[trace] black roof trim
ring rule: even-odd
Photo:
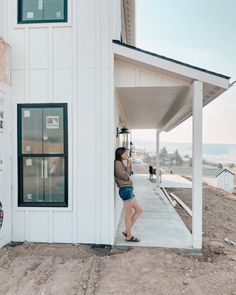
[[[182,62],[177,60],[160,55],[155,53],[138,48],[121,42],[118,40],[113,40],[113,43],[116,44],[132,49],[149,55],[163,59],[171,62],[194,69],[200,71],[223,78],[229,80],[231,77],[224,75],[211,71],[195,66]]]
[[[216,177],[217,177],[224,172],[226,172],[226,171],[233,175],[236,175],[234,173],[229,170],[225,168],[226,169],[222,169],[222,171],[217,174]]]

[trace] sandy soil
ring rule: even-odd
[[[105,248],[91,248],[91,245],[54,245],[27,243],[13,247],[7,247],[0,249],[0,294],[46,294],[97,294],[101,295],[108,294],[158,294],[162,295],[194,294],[198,295],[205,294],[211,295],[236,294],[236,246],[230,245],[224,242],[225,237],[236,242],[236,197],[224,193],[216,189],[205,186],[203,204],[203,258],[188,256],[176,250],[156,248],[113,249]],[[174,193],[191,206],[191,191],[187,189],[183,190],[175,189]],[[180,207],[176,208],[188,227],[191,229],[191,220]]]

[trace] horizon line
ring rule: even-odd
[[[230,145],[236,145],[236,143],[226,143],[224,142],[225,143],[220,142],[222,143],[216,142],[203,142],[203,144],[215,144]],[[160,141],[160,145],[162,143],[167,143],[182,144],[192,144],[192,142],[176,142]],[[151,142],[155,142],[155,140],[141,139],[132,139],[131,141],[139,140]]]

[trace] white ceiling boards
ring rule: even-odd
[[[163,127],[168,120],[168,114],[172,113],[176,113],[176,106],[181,103],[181,100],[185,100],[187,92],[188,92],[189,86],[158,86],[156,87],[131,87],[117,88],[118,97],[119,97],[121,105],[126,115],[127,123],[128,127],[132,129],[159,129]]]
[[[169,131],[177,126],[192,115],[192,85],[194,81],[198,80],[203,82],[203,107],[229,88],[229,77],[206,70],[148,52],[114,41],[113,47],[115,62],[115,85],[117,97],[121,111],[119,116],[123,116],[120,121],[124,121],[128,128],[135,129],[158,129],[161,131]]]

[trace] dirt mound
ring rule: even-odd
[[[35,294],[45,295],[54,294],[60,295],[91,294],[105,295],[110,294],[145,294],[149,295],[156,294],[164,295],[193,294],[199,295],[204,294],[213,294],[218,295],[227,294],[236,294],[236,246],[228,242],[236,240],[236,233],[235,229],[236,219],[236,201],[216,189],[205,187],[203,197],[203,257],[186,256],[183,252],[169,249],[155,248],[112,249],[108,246],[49,244],[24,243],[13,247],[7,247],[0,249],[0,294],[12,295],[18,294],[22,295]],[[191,207],[191,189],[174,189],[173,192]],[[191,230],[191,220],[189,215],[178,205],[177,210],[189,229]]]

